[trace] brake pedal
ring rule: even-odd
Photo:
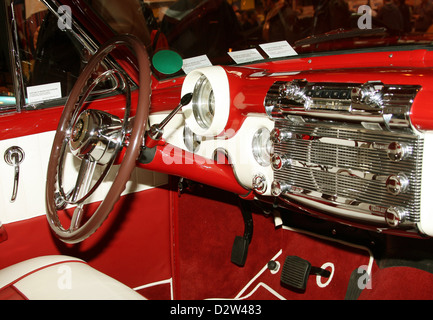
[[[297,256],[287,256],[284,263],[281,274],[281,282],[285,285],[292,289],[300,291],[305,291],[306,289],[308,278],[311,274],[319,275],[323,277],[329,277],[331,273],[327,270],[317,267],[312,267],[310,262],[301,258]]]
[[[249,244],[249,240],[244,237],[238,236],[236,236],[233,244],[231,256],[231,262],[239,266],[244,266],[247,258]]]
[[[244,228],[244,236],[236,236],[233,244],[231,256],[231,262],[241,267],[244,266],[247,258],[249,245],[250,245],[253,233],[253,226],[252,211],[251,207],[250,202],[245,200],[241,200],[240,203],[241,210],[245,227]]]

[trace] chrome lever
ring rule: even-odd
[[[159,140],[161,140],[163,134],[163,130],[166,125],[175,115],[184,106],[190,103],[192,99],[193,95],[192,93],[188,93],[183,96],[178,106],[174,109],[163,119],[161,123],[152,125],[147,134],[145,141],[145,146],[148,148],[153,148],[157,144]]]
[[[12,146],[5,151],[4,155],[4,159],[7,164],[13,166],[14,168],[14,179],[12,196],[10,201],[13,202],[16,200],[18,190],[19,178],[19,166],[22,162],[24,159],[24,152],[20,147],[16,146]]]

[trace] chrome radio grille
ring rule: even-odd
[[[375,101],[356,100],[356,112],[354,98],[365,85],[317,84],[282,83],[278,81],[269,91],[265,102],[268,112],[275,121],[275,127],[272,137],[274,147],[272,161],[274,172],[274,181],[272,185],[272,193],[284,200],[297,203],[329,214],[370,223],[395,227],[411,226],[420,221],[421,174],[423,149],[423,137],[412,130],[409,121],[404,122],[419,87],[392,87],[392,94],[387,94],[391,89],[383,85],[373,92],[377,96]],[[331,92],[336,99],[325,99],[317,90]],[[290,92],[290,85],[296,85],[297,93]],[[345,95],[338,95],[337,90],[345,90]],[[389,119],[394,119],[394,128],[390,126]]]

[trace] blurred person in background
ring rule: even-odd
[[[343,0],[327,0],[323,1],[317,0],[313,0],[314,11],[313,28],[313,34],[319,34],[328,32],[332,30],[341,29],[350,29],[350,19],[351,13],[348,4]]]
[[[400,10],[394,2],[393,0],[384,0],[384,4],[379,10],[376,17],[379,20],[383,23],[391,34],[397,33],[401,33],[404,29],[403,18]]]
[[[420,5],[416,6],[414,9],[415,27],[415,31],[420,32],[425,32],[431,25],[433,21],[433,9],[432,5],[429,0],[422,0]]]
[[[412,23],[411,19],[412,15],[411,8],[409,5],[407,5],[405,0],[398,0],[397,5],[399,9],[402,16],[403,22],[403,30],[406,34],[407,33],[412,31]]]

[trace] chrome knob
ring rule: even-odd
[[[264,194],[266,192],[267,188],[267,182],[265,177],[261,174],[255,174],[253,178],[252,185],[255,191],[260,194]]]
[[[280,143],[291,139],[293,135],[292,133],[286,130],[282,129],[274,128],[271,133],[271,141],[275,143]]]
[[[275,180],[277,181],[273,181],[271,185],[271,194],[276,197],[290,190],[291,187],[292,186],[287,183],[282,181]]]
[[[280,96],[287,99],[292,100],[303,103],[304,107],[304,109],[309,110],[312,104],[312,99],[308,96],[306,95],[305,91],[306,85],[307,87],[308,82],[304,80],[295,80],[288,82],[280,87]]]
[[[352,102],[357,103],[364,103],[372,107],[380,107],[383,105],[382,100],[382,92],[383,84],[381,83],[370,82],[362,85],[363,86],[353,88],[351,95]]]
[[[409,155],[411,150],[410,149],[405,143],[395,142],[393,142],[388,145],[387,150],[387,154],[389,159],[393,161],[400,161],[404,159]]]
[[[406,220],[407,216],[407,213],[403,208],[399,207],[391,207],[386,210],[385,215],[385,220],[388,225],[392,227],[396,227]]]
[[[386,181],[386,187],[388,192],[393,195],[398,195],[402,193],[406,192],[409,185],[409,180],[407,176],[403,173],[400,173],[396,175],[390,175]]]
[[[287,83],[281,87],[281,94],[287,98],[288,99],[294,99],[301,93],[301,89],[298,83],[299,82],[295,80]]]
[[[278,170],[277,171],[287,167],[290,167],[292,163],[292,160],[286,156],[284,155],[274,154],[271,159],[272,166],[274,170]]]

